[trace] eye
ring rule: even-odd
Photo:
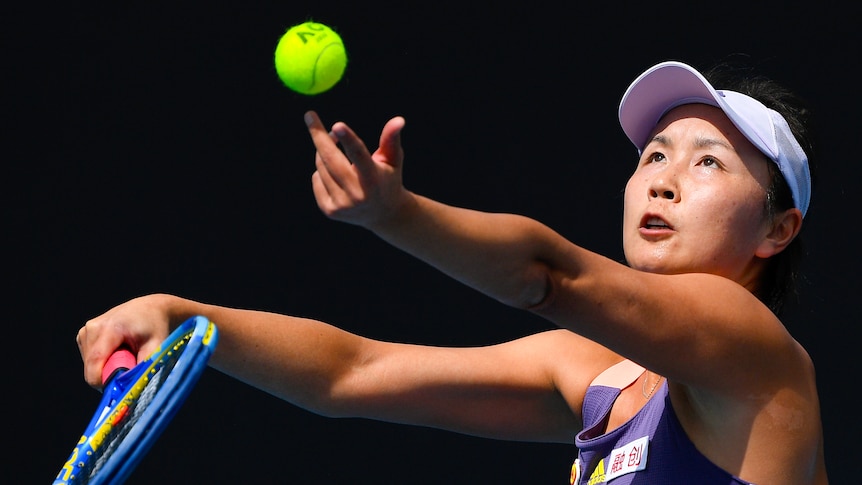
[[[716,159],[712,157],[705,157],[701,159],[700,164],[701,165],[708,168],[721,168],[721,166],[720,162]]]
[[[662,162],[666,160],[666,158],[663,153],[658,152],[654,152],[644,157],[644,163],[649,163]]]

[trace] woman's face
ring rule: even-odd
[[[753,284],[760,271],[762,260],[755,255],[770,229],[765,209],[766,188],[769,182],[768,159],[741,134],[719,108],[701,104],[691,104],[675,108],[663,117],[643,151],[637,167],[626,185],[623,232],[624,251],[629,265],[640,270],[666,274],[702,272],[725,276],[746,286]]]

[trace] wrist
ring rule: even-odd
[[[402,187],[402,193],[397,198],[397,202],[393,204],[374,221],[366,225],[366,228],[380,236],[397,232],[406,222],[414,220],[419,209],[419,196]]]

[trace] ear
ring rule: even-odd
[[[776,216],[772,223],[771,228],[756,250],[756,256],[765,259],[769,258],[783,251],[793,240],[798,234],[802,226],[802,215],[799,209],[795,208],[791,208]]]

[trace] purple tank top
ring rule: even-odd
[[[581,485],[593,485],[607,483],[613,485],[735,485],[753,485],[734,476],[715,465],[697,450],[686,434],[672,408],[666,381],[640,411],[620,427],[605,434],[600,434],[603,424],[620,392],[618,388],[596,385],[589,386],[584,400],[583,411],[584,429],[576,436],[575,443],[579,450],[578,460],[574,466],[579,467],[579,479],[575,481],[576,469],[572,469],[572,482]]]

